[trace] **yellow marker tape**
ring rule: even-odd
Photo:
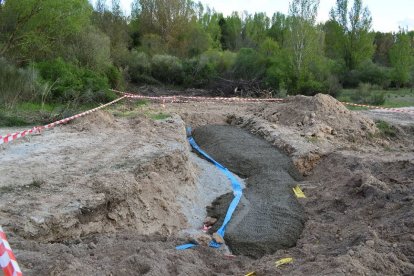
[[[305,194],[303,192],[300,188],[301,187],[297,186],[293,188],[293,190],[297,198],[306,198]]]
[[[284,264],[288,264],[293,262],[293,258],[284,258],[282,259],[281,259],[275,262],[276,267],[278,267]]]
[[[255,270],[254,272],[251,272],[245,275],[246,276],[255,276],[256,274]]]

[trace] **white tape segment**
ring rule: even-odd
[[[0,145],[4,143],[8,143],[9,142],[33,133],[39,132],[45,129],[49,129],[54,127],[58,125],[66,123],[77,118],[79,118],[89,114],[97,111],[115,103],[125,98],[127,96],[123,96],[113,101],[95,108],[76,115],[48,124],[43,126],[35,127],[31,129],[20,132],[12,133],[14,134],[9,134],[2,136],[0,136]]]
[[[23,274],[22,273],[10,246],[6,238],[6,236],[1,226],[0,227],[0,265],[3,270],[5,276],[20,276]]]

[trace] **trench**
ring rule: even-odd
[[[233,254],[259,258],[277,251],[295,246],[304,228],[305,218],[303,207],[299,204],[291,189],[301,180],[301,176],[294,166],[292,161],[287,156],[259,137],[255,136],[244,130],[233,126],[215,125],[207,125],[194,130],[192,134],[195,140],[200,147],[218,162],[240,177],[246,179],[246,186],[243,190],[243,195],[227,227],[224,239]],[[218,221],[209,232],[214,233],[222,224],[230,203],[233,198],[233,193],[229,192],[216,198],[211,205],[207,207],[207,216],[216,217]]]

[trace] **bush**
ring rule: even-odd
[[[109,87],[107,77],[87,69],[81,68],[66,62],[59,58],[55,60],[42,62],[35,64],[35,66],[39,71],[42,78],[47,82],[52,83],[52,93],[51,91],[52,100],[60,102],[73,101],[77,101],[82,103],[110,101],[113,97],[113,95],[107,91]]]
[[[361,83],[369,83],[373,85],[377,85],[383,88],[388,88],[391,82],[391,74],[390,69],[375,64],[371,61],[367,61],[362,63],[358,69],[350,71],[344,75],[343,83],[345,87],[357,87]]]
[[[150,76],[151,74],[151,61],[147,54],[143,52],[137,52],[136,50],[132,50],[134,51],[131,51],[128,63],[128,73],[131,80],[132,81],[138,83],[142,82],[143,77],[141,76]]]
[[[30,67],[26,69],[22,68],[18,68],[3,58],[0,58],[0,105],[6,106],[7,108],[11,108],[16,105],[19,101],[26,100],[32,100],[36,98],[41,94],[43,90],[43,86],[39,83],[39,77],[37,72],[34,68]]]
[[[313,96],[319,93],[326,93],[327,90],[325,85],[323,83],[316,80],[311,79],[307,79],[309,80],[300,81],[298,85],[298,89],[300,93],[301,94],[309,96]]]
[[[213,77],[217,74],[215,69],[216,65],[212,63],[207,59],[202,56],[198,59],[194,58],[183,61],[183,68],[185,75],[184,83],[189,86],[197,87],[201,87],[207,85]]]
[[[151,71],[154,78],[164,83],[171,84],[178,84],[178,85],[183,83],[184,75],[183,67],[181,61],[176,57],[168,55],[155,55],[152,59]]]
[[[264,61],[261,56],[258,52],[251,48],[242,48],[239,52],[236,59],[234,66],[234,73],[237,78],[247,79],[251,79],[260,78],[264,76],[266,69],[264,65]]]
[[[383,91],[379,91],[379,87],[366,83],[360,83],[358,88],[356,92],[352,94],[350,98],[353,102],[357,103],[373,105],[381,105],[385,103],[385,94]]]

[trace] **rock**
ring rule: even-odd
[[[364,243],[368,246],[373,247],[375,244],[374,240],[368,240]]]
[[[204,225],[208,227],[214,225],[217,221],[217,219],[212,217],[206,217],[203,223],[204,223]]]
[[[214,239],[217,243],[224,244],[224,240],[223,237],[216,232],[213,234],[213,241]]]
[[[96,244],[92,242],[88,244],[88,248],[91,249],[96,249]]]
[[[204,246],[208,246],[212,239],[210,235],[202,233],[197,233],[191,237],[191,242],[193,242],[199,245]]]
[[[352,256],[356,253],[351,249],[348,251],[348,253],[351,257]]]

